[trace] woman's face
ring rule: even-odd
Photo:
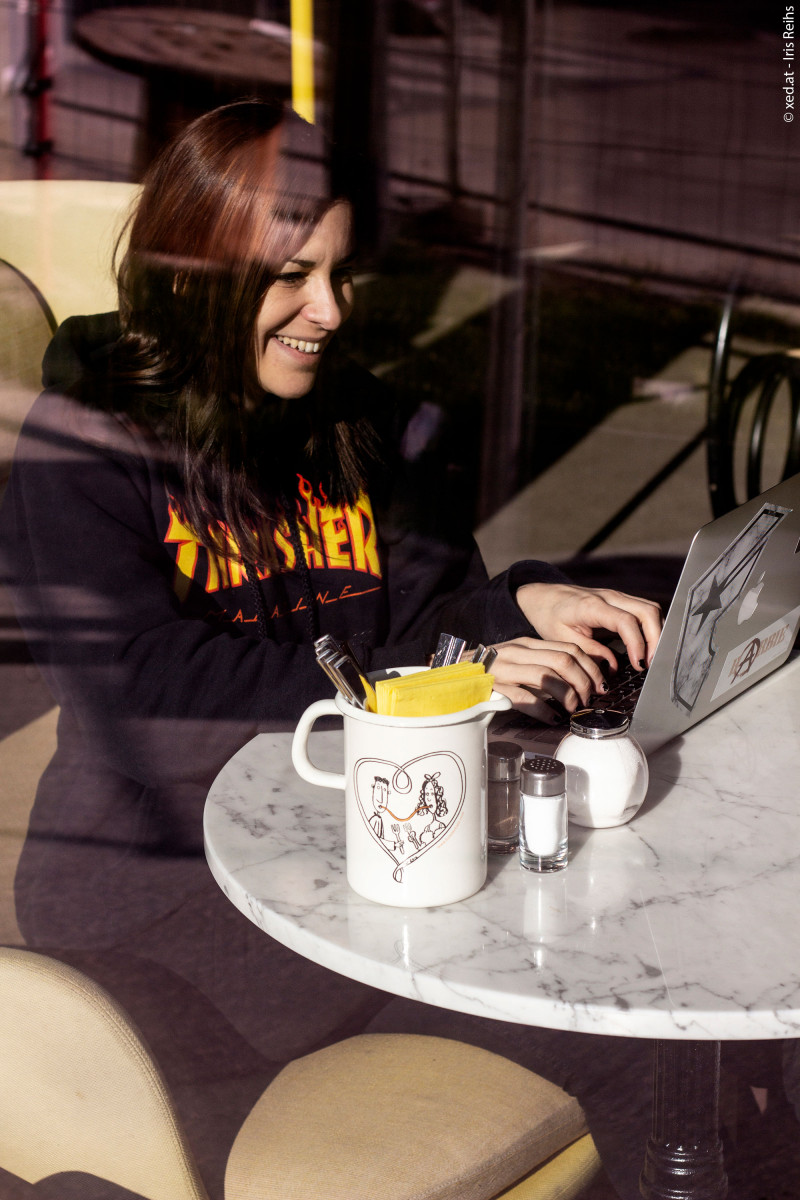
[[[322,355],[336,330],[350,314],[353,306],[352,259],[352,215],[349,203],[339,202],[328,210],[302,247],[283,266],[265,294],[255,323],[256,363],[259,385],[266,391],[284,400],[305,396],[313,386]]]

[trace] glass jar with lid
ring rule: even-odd
[[[649,779],[647,762],[644,752],[629,731],[630,715],[615,710],[599,708],[582,710],[571,716],[569,733],[560,743],[555,757],[564,764],[566,771],[569,821],[590,828],[605,828],[624,824],[637,813],[645,798]]]
[[[520,792],[520,774],[523,762],[523,750],[516,742],[495,740],[488,742],[487,771],[488,846],[490,851],[498,853],[509,853],[517,848],[519,836]]]

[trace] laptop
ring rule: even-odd
[[[617,708],[632,712],[630,730],[647,754],[690,728],[781,666],[790,655],[800,623],[800,477],[798,473],[699,529],[692,542],[651,664],[647,672],[621,671],[620,695],[615,693],[616,677],[609,678],[610,694],[593,697],[592,707]],[[549,727],[516,711],[502,713],[492,722],[490,737],[515,740],[526,750],[551,755],[569,728],[566,716],[560,726]]]

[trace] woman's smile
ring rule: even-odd
[[[321,343],[320,341],[313,342],[292,338],[279,334],[274,336],[281,344],[308,355],[314,355],[320,353]]]

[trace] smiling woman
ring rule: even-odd
[[[0,564],[37,661],[61,709],[57,750],[40,783],[16,880],[17,921],[28,944],[69,955],[92,953],[95,972],[114,961],[116,976],[101,976],[156,1041],[164,1038],[163,972],[178,977],[191,998],[178,1017],[193,1070],[210,1044],[234,1062],[236,1038],[263,1071],[362,1025],[386,1001],[383,995],[304,962],[269,939],[236,912],[212,880],[202,852],[202,810],[207,789],[226,760],[258,731],[294,726],[308,705],[333,691],[315,656],[314,641],[324,634],[349,642],[368,670],[425,663],[443,629],[473,644],[497,644],[494,683],[522,707],[548,714],[553,698],[573,709],[604,683],[601,665],[616,659],[593,635],[600,626],[621,634],[635,662],[650,656],[661,628],[657,607],[621,594],[575,588],[548,564],[522,561],[490,581],[469,530],[442,518],[447,475],[432,455],[426,485],[401,451],[406,420],[376,379],[343,357],[335,335],[352,310],[354,230],[347,188],[334,194],[308,169],[312,132],[300,119],[266,103],[245,101],[208,113],[183,131],[148,170],[118,272],[119,312],[65,321],[44,356],[45,385],[22,431],[0,519]],[[193,1004],[204,1013],[198,1026],[188,1020]]]
[[[141,199],[131,221],[129,243],[119,269],[121,335],[110,350],[114,408],[124,408],[148,428],[155,429],[181,461],[182,512],[202,543],[211,553],[225,553],[232,538],[247,563],[258,569],[269,556],[272,540],[265,530],[285,494],[297,490],[293,471],[287,475],[287,445],[315,426],[320,460],[316,465],[328,497],[353,502],[363,488],[369,451],[352,422],[333,422],[321,412],[324,387],[312,392],[335,331],[351,312],[353,298],[350,262],[354,249],[352,210],[346,192],[335,198],[306,162],[315,150],[310,126],[278,105],[243,101],[214,111],[193,123],[155,162],[145,178]],[[282,402],[306,397],[309,403],[291,418]]]

